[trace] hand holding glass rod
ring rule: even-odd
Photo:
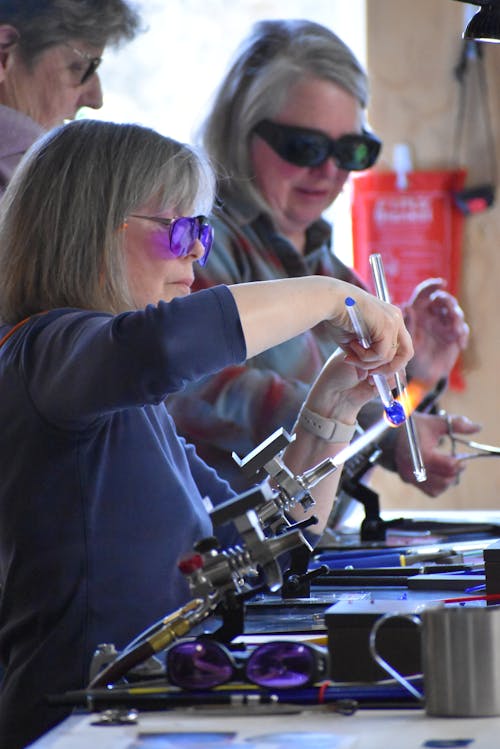
[[[404,406],[407,417],[405,424],[410,452],[413,465],[413,472],[417,482],[422,482],[427,480],[427,476],[425,467],[420,450],[416,428],[409,407],[408,409],[409,400],[406,388],[406,377],[404,370],[399,373],[395,373],[395,381],[399,398]],[[376,293],[379,299],[387,302],[391,301],[387,286],[385,274],[383,267],[381,255],[376,253],[370,255],[369,260],[375,285]]]
[[[404,422],[406,418],[403,406],[395,400],[384,375],[372,374],[371,376],[384,406],[385,411],[388,421],[394,426],[398,426]],[[351,296],[345,299],[346,308],[355,332],[358,337],[360,343],[365,349],[369,348],[371,344],[371,340],[369,332],[364,320],[361,316],[355,301]]]

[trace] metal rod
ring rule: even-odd
[[[304,472],[300,477],[304,485],[309,489],[313,487],[324,478],[362,450],[368,445],[375,441],[386,431],[390,428],[393,428],[387,420],[384,418],[374,424],[344,448],[339,451],[335,456],[327,458],[320,463]]]

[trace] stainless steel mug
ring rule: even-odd
[[[439,605],[425,608],[420,616],[391,614],[381,617],[375,622],[370,635],[370,652],[377,663],[402,684],[416,697],[422,700],[428,715],[464,717],[500,716],[500,606],[449,606]],[[424,690],[423,694],[407,679],[381,657],[377,650],[376,639],[378,630],[390,619],[396,616],[410,620],[421,628],[421,650]]]

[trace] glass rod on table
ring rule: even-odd
[[[411,412],[411,406],[406,388],[406,375],[403,369],[394,375],[399,398],[405,410],[407,417],[404,423],[407,435],[413,467],[413,472],[417,482],[424,482],[427,478],[427,474],[419,446],[418,437],[414,421]],[[378,252],[369,256],[369,262],[371,267],[376,293],[379,299],[391,303],[381,256]]]

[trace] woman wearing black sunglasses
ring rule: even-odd
[[[381,142],[366,124],[367,84],[366,74],[348,47],[331,30],[307,20],[270,20],[257,23],[237,51],[232,65],[221,83],[208,116],[201,130],[202,142],[218,172],[218,195],[220,204],[211,217],[216,231],[210,262],[196,273],[195,287],[317,274],[362,283],[331,251],[331,228],[321,214],[338,196],[351,172],[371,168],[379,155]],[[222,373],[175,396],[171,405],[179,430],[196,443],[198,451],[239,490],[247,488],[246,480],[230,456],[234,449],[243,456],[279,425],[291,429],[308,386],[335,345],[327,328],[322,325],[248,362],[246,366]],[[448,374],[467,339],[468,329],[456,300],[441,289],[439,281],[419,288],[407,310],[417,354],[411,364],[413,373],[433,385]],[[418,413],[417,422],[428,481],[417,486],[433,497],[454,483],[461,468],[460,461],[437,450],[437,444],[447,429],[443,418]],[[382,464],[398,472],[403,480],[416,483],[405,433],[400,429],[384,441]],[[360,421],[365,426],[381,416],[378,403],[363,410]],[[457,431],[471,432],[479,428],[462,417],[453,418]]]
[[[0,485],[0,658],[5,670],[0,696],[0,749],[18,749],[67,715],[65,709],[48,706],[44,697],[87,686],[91,656],[100,643],[113,641],[120,650],[140,632],[190,600],[188,584],[177,565],[181,556],[192,552],[195,542],[213,534],[205,498],[217,505],[235,494],[176,432],[164,398],[187,383],[225,368],[242,366],[246,356],[254,356],[324,320],[357,367],[333,356],[305,402],[310,412],[322,411],[335,441],[319,439],[313,425],[302,421],[285,457],[289,468],[300,473],[335,453],[350,440],[359,408],[373,393],[364,371],[381,366],[387,373],[406,363],[413,349],[398,309],[344,283],[319,277],[216,288],[190,295],[194,266],[208,259],[214,237],[205,215],[213,205],[213,177],[207,165],[191,148],[142,127],[82,119],[51,131],[31,148],[8,186],[0,207],[0,458],[3,473]],[[345,307],[345,295],[354,295],[375,344],[367,351],[351,343],[355,338]],[[314,488],[319,532],[324,527],[339,480],[336,471]],[[218,537],[223,545],[237,540],[234,527]],[[298,506],[297,519],[307,518]]]

